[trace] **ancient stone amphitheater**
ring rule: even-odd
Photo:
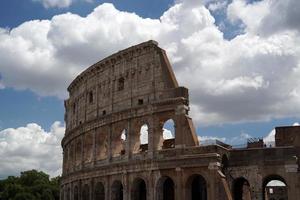
[[[248,140],[247,146],[236,148],[219,141],[215,141],[205,145],[200,145],[192,120],[188,115],[189,111],[189,98],[188,89],[178,85],[165,51],[159,47],[156,41],[148,41],[118,52],[102,60],[88,68],[71,83],[68,89],[70,96],[65,102],[65,112],[66,132],[62,141],[63,153],[63,172],[61,186],[61,200],[68,200],[199,200],[243,200],[287,200],[300,200],[300,190],[299,159],[300,153],[300,127],[276,127],[276,137],[275,146],[267,147],[261,139]],[[174,126],[172,131],[172,122]]]

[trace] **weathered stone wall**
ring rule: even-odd
[[[246,149],[233,149],[229,146],[220,142],[213,145],[199,146],[192,120],[188,115],[189,107],[189,99],[188,90],[183,87],[179,87],[165,52],[153,41],[148,41],[121,51],[106,58],[91,66],[77,77],[71,84],[68,89],[70,96],[65,102],[65,109],[66,133],[62,141],[63,153],[63,171],[61,187],[61,200],[117,200],[121,199],[130,200],[191,200],[195,199],[212,200],[238,199],[234,194],[237,182],[242,184],[241,194],[245,192],[244,199],[263,200],[263,189],[266,183],[273,178],[284,181],[287,185],[288,191],[288,199],[293,200],[300,199],[300,188],[299,161],[300,153],[300,132],[294,129],[286,135],[282,134],[286,129],[282,130],[277,139],[283,144],[275,148],[266,148],[261,145]],[[166,140],[163,136],[163,125],[170,119],[174,120],[175,128],[174,138]],[[147,143],[141,144],[141,128],[146,124],[148,128]]]

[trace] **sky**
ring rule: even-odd
[[[296,0],[156,0],[149,1],[127,0],[1,0],[0,7],[0,178],[34,168],[46,171],[53,176],[61,173],[62,152],[60,142],[64,134],[64,109],[63,102],[68,96],[66,88],[76,76],[90,65],[115,52],[127,47],[151,39],[158,41],[160,47],[166,50],[180,85],[189,88],[191,113],[200,141],[215,139],[234,145],[244,144],[248,138],[261,137],[268,143],[272,143],[274,139],[274,127],[297,125],[300,120],[300,25],[300,1]]]

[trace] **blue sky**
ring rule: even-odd
[[[289,10],[300,6],[296,0],[280,1],[265,0],[259,1],[233,0],[205,0],[201,1],[185,0],[157,0],[147,1],[133,0],[95,1],[81,0],[1,0],[0,5],[0,152],[6,152],[10,143],[18,143],[15,136],[24,134],[24,138],[33,138],[36,133],[52,135],[56,142],[62,138],[64,128],[63,119],[64,114],[63,99],[67,98],[66,87],[75,76],[91,64],[114,52],[131,45],[150,39],[155,39],[167,52],[180,84],[190,88],[191,104],[191,114],[201,139],[217,138],[236,145],[244,143],[248,137],[266,137],[277,126],[290,126],[300,121],[300,107],[299,74],[300,63],[299,14]],[[39,161],[34,160],[43,169],[53,174],[57,173],[59,164],[51,169],[41,165]],[[11,168],[0,165],[6,173],[13,173]],[[59,141],[53,146],[60,155]],[[273,16],[279,9],[282,17]],[[8,151],[17,153],[20,149],[16,148]],[[1,159],[7,159],[4,155],[0,155]],[[41,148],[48,142],[42,142]]]

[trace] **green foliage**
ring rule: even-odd
[[[21,172],[20,177],[9,176],[8,178],[0,181],[0,200],[59,200],[59,192],[60,178],[59,176],[54,178],[49,179],[49,175],[41,171],[39,172],[35,170],[28,171]]]

